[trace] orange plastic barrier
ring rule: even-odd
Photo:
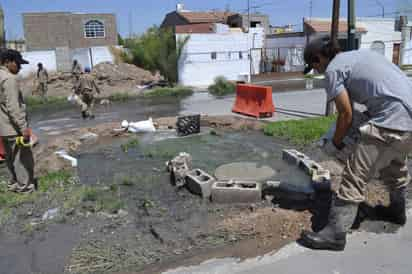
[[[253,116],[257,118],[264,117],[271,117],[275,111],[272,96],[272,87],[260,86],[256,85],[244,84],[238,84],[236,90],[237,95],[236,99],[232,112]]]
[[[4,161],[5,160],[4,156],[5,158],[5,153],[3,143],[1,137],[0,138],[0,161]]]

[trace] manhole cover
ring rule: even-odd
[[[239,163],[234,163],[223,165],[217,168],[215,172],[215,177],[219,180],[232,180],[230,179],[238,180],[259,181],[263,181],[269,179],[275,175],[275,171],[271,168],[267,166],[261,166],[256,163],[241,162]]]

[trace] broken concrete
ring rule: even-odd
[[[324,169],[320,169],[322,170],[315,170],[312,175],[312,184],[315,190],[322,191],[330,191],[331,189],[331,176],[329,171]]]
[[[313,173],[319,170],[323,170],[322,166],[309,158],[306,159],[301,161],[300,160],[299,166],[304,172],[310,176],[312,176]]]
[[[260,183],[252,181],[230,181],[226,182],[218,181],[213,184],[211,191],[211,198],[213,202],[222,203],[254,203],[262,201],[262,188]]]
[[[186,178],[186,185],[189,190],[193,193],[199,195],[200,195],[204,198],[209,198],[211,194],[211,189],[212,185],[215,181],[215,179],[204,171],[199,169],[195,169],[187,173]]]
[[[309,158],[304,154],[294,149],[287,149],[282,151],[282,159],[291,164],[298,165],[299,165],[301,161],[308,160]]]
[[[170,176],[172,184],[178,187],[183,187],[186,183],[186,176],[188,172],[192,169],[192,158],[189,153],[182,152],[181,153],[170,161],[166,162],[166,166],[168,171],[170,172],[171,176]]]

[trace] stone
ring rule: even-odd
[[[312,175],[312,184],[314,189],[318,191],[330,191],[331,189],[331,176],[329,171],[324,169],[320,170],[316,170]]]
[[[232,163],[221,166],[217,168],[215,172],[215,176],[218,180],[223,181],[235,180],[248,181],[266,181],[272,177],[276,174],[274,170],[268,166],[260,166],[256,163],[252,162],[240,162],[236,163]]]
[[[178,187],[183,187],[186,183],[186,176],[187,174],[190,170],[186,163],[182,163],[173,167],[171,174],[171,178],[172,184]]]
[[[212,185],[215,181],[215,179],[204,171],[199,169],[195,169],[187,173],[186,178],[186,187],[193,193],[201,196],[204,198],[209,198],[211,194],[211,189]]]
[[[282,151],[282,159],[291,164],[295,165],[299,165],[301,161],[309,159],[306,155],[294,149],[286,149]]]
[[[213,202],[222,203],[254,203],[261,202],[262,198],[262,189],[261,184],[255,181],[235,181],[227,181],[226,182],[220,181],[215,182],[212,186],[211,193],[211,198]]]
[[[186,179],[185,179],[187,174],[192,168],[192,158],[190,154],[183,152],[181,152],[181,153],[170,161],[166,162],[166,167],[169,172],[170,172],[170,176],[172,184],[178,187],[183,187],[186,183]]]
[[[43,221],[51,220],[55,218],[59,215],[59,208],[48,209],[43,215],[42,218]]]

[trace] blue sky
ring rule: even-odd
[[[184,3],[186,9],[197,11],[214,9],[223,10],[227,7],[234,11],[244,11],[247,7],[247,0],[151,0],[147,1],[143,0],[0,0],[0,3],[5,11],[6,21],[6,28],[8,39],[14,39],[23,37],[21,13],[28,12],[63,11],[80,12],[106,12],[115,13],[117,17],[119,31],[123,36],[127,36],[129,32],[130,18],[132,18],[132,31],[135,33],[141,33],[149,27],[155,24],[160,24],[163,19],[165,14],[175,9],[176,3],[180,2]],[[256,10],[269,15],[270,19],[272,25],[295,24],[301,26],[302,18],[310,16],[310,0],[250,0],[252,7],[259,6]],[[380,15],[382,11],[376,0],[356,0],[357,16],[373,16]],[[312,17],[330,17],[331,13],[332,0],[312,0]],[[410,4],[412,10],[412,0],[377,0],[385,6],[385,11],[389,16],[393,16],[399,5],[398,2],[402,1],[406,5]],[[341,16],[346,16],[347,0],[341,0]]]

